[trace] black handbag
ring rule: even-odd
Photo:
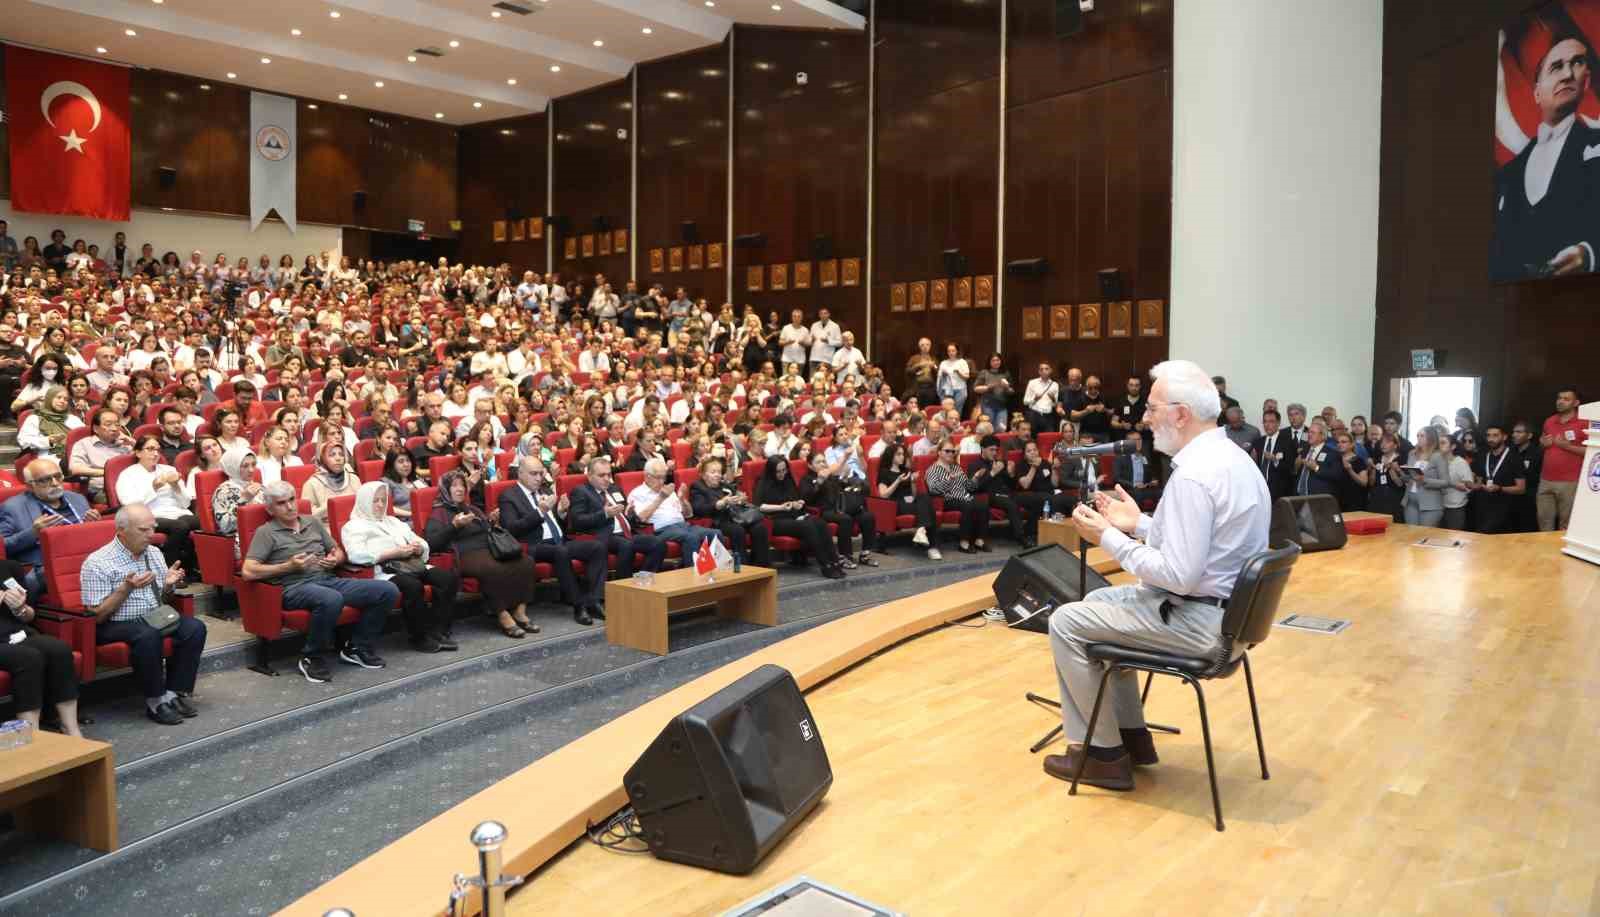
[[[744,504],[734,507],[729,513],[729,518],[736,525],[747,528],[760,523],[765,519],[765,515],[756,505]]]
[[[842,486],[838,493],[836,503],[838,513],[848,516],[856,516],[865,510],[867,494],[864,484],[858,482]]]
[[[489,528],[487,539],[488,548],[492,557],[500,561],[507,561],[519,559],[524,555],[522,544],[506,530],[498,525],[494,525]]]

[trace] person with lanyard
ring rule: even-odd
[[[1389,515],[1398,523],[1404,521],[1403,509],[1407,480],[1404,464],[1399,452],[1399,441],[1393,434],[1382,432],[1377,452],[1373,460],[1367,503],[1367,511]]]
[[[551,565],[560,587],[563,600],[573,607],[574,621],[586,627],[604,617],[604,588],[607,569],[606,545],[598,540],[568,540],[562,519],[569,511],[569,496],[557,497],[551,488],[547,468],[536,456],[527,455],[516,464],[516,484],[501,491],[497,501],[502,526],[512,535],[527,545],[531,557],[537,562]],[[584,564],[585,582],[580,590],[572,563],[575,558]]]
[[[1043,769],[1051,776],[1070,781],[1082,762],[1084,784],[1114,790],[1134,789],[1134,765],[1153,766],[1159,759],[1144,717],[1136,672],[1124,671],[1112,676],[1092,737],[1086,728],[1104,669],[1087,655],[1088,644],[1107,642],[1193,657],[1208,657],[1219,649],[1224,608],[1245,563],[1267,548],[1271,504],[1265,481],[1249,457],[1229,441],[1215,421],[1222,409],[1216,388],[1202,368],[1187,360],[1157,364],[1145,416],[1152,424],[1156,450],[1172,457],[1173,471],[1153,517],[1142,513],[1133,498],[1119,487],[1114,495],[1102,492],[1073,510],[1072,522],[1080,537],[1105,549],[1137,583],[1094,590],[1081,601],[1062,606],[1050,616],[1050,642],[1060,685],[1066,754],[1046,756]]]
[[[206,624],[193,616],[180,616],[175,629],[168,635],[151,623],[149,615],[166,604],[166,594],[184,581],[185,573],[180,563],[168,568],[160,549],[151,543],[156,531],[156,518],[143,504],[133,503],[121,507],[115,515],[116,533],[112,540],[86,557],[80,572],[82,603],[96,618],[96,643],[125,643],[130,646],[133,672],[142,689],[149,719],[170,727],[199,714],[192,700],[207,634]],[[174,647],[170,659],[164,657],[164,642],[170,638]]]
[[[0,534],[4,539],[5,557],[30,566],[31,570],[23,580],[30,602],[36,602],[44,590],[40,533],[48,527],[97,521],[101,518],[82,494],[65,490],[60,465],[51,458],[39,458],[28,464],[22,472],[27,490],[0,502]]]
[[[1482,480],[1475,483],[1478,531],[1489,534],[1517,532],[1517,511],[1520,498],[1527,492],[1527,472],[1524,462],[1507,440],[1504,427],[1498,424],[1491,424],[1484,430],[1489,451],[1485,453]]]
[[[361,485],[357,492],[350,519],[339,533],[352,565],[372,567],[375,580],[392,582],[399,590],[410,645],[419,652],[430,653],[459,650],[458,644],[450,636],[452,614],[461,580],[453,571],[429,565],[429,545],[404,521],[388,513],[389,489],[383,481],[373,481]],[[425,587],[431,590],[431,602],[424,602]]]

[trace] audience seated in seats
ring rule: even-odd
[[[769,535],[764,514],[749,515],[749,510],[753,508],[750,499],[726,473],[727,463],[724,459],[713,457],[700,462],[698,479],[690,487],[690,499],[693,517],[711,520],[732,553],[750,559],[756,566],[771,566]]]
[[[185,428],[186,415],[175,406],[168,406],[158,411],[160,431],[158,441],[163,464],[175,466],[179,455],[192,447],[192,440]]]
[[[145,505],[127,502],[115,513],[116,533],[110,542],[87,557],[81,569],[82,603],[95,617],[97,643],[126,642],[131,648],[134,676],[140,683],[149,718],[163,725],[177,725],[199,714],[192,700],[207,633],[205,623],[193,617],[179,616],[175,630],[166,636],[146,618],[156,610],[168,606],[168,593],[183,582],[187,572],[176,562],[169,568],[159,548],[150,543],[157,530],[157,519]],[[174,647],[171,658],[164,658],[164,639],[171,638]]]
[[[930,495],[916,486],[917,476],[908,447],[901,441],[889,445],[880,462],[876,485],[878,498],[894,501],[896,515],[913,515],[917,527],[912,536],[913,544],[926,548],[929,559],[940,560],[938,523],[933,508]]]
[[[223,455],[222,464],[226,477],[212,494],[212,510],[216,533],[237,536],[238,527],[237,514],[240,506],[263,503],[263,485],[255,480],[256,455],[246,452],[234,452]]]
[[[1065,493],[1058,491],[1055,485],[1055,467],[1049,458],[1041,454],[1038,443],[1031,440],[1024,444],[1020,459],[1009,462],[1009,474],[1013,483],[1012,499],[1021,509],[1024,527],[1023,546],[1037,545],[1039,521],[1048,514],[1069,514],[1076,501]]]
[[[266,431],[261,440],[256,456],[256,467],[259,471],[262,485],[269,484],[282,479],[283,468],[302,466],[302,461],[292,448],[293,440],[289,432],[281,427],[275,427]]]
[[[355,494],[360,483],[355,473],[347,468],[347,454],[342,442],[329,441],[318,448],[317,470],[304,484],[300,497],[310,504],[313,516],[325,525],[327,524],[327,501],[335,497]]]
[[[38,401],[37,405],[19,429],[17,435],[17,445],[24,450],[31,450],[42,456],[48,456],[60,462],[66,460],[66,444],[69,432],[84,426],[84,421],[70,411],[69,395],[65,387],[57,385],[49,387]]]
[[[534,560],[524,554],[502,560],[490,551],[489,536],[499,514],[498,507],[490,514],[470,502],[467,476],[458,469],[446,473],[441,480],[425,529],[428,546],[436,554],[452,550],[456,557],[456,568],[462,576],[478,580],[487,611],[498,616],[500,629],[509,637],[521,640],[528,633],[539,633],[541,627],[528,619],[526,607],[535,597],[537,577]]]
[[[575,621],[585,626],[592,625],[594,618],[604,618],[604,586],[607,569],[607,547],[599,540],[569,540],[567,526],[571,497],[556,495],[545,466],[531,454],[517,463],[515,483],[500,491],[497,501],[501,525],[511,534],[527,545],[529,555],[537,562],[550,564],[561,590],[562,601],[572,607]],[[572,563],[575,559],[584,565],[584,582],[580,588]]]
[[[1120,486],[1142,506],[1150,505],[1159,500],[1162,490],[1161,481],[1157,478],[1152,462],[1142,450],[1143,437],[1139,430],[1130,430],[1124,438],[1141,447],[1141,451],[1115,457],[1114,474],[1115,483]],[[1260,440],[1259,434],[1252,441]],[[1230,434],[1229,439],[1237,442]]]
[[[36,612],[29,603],[22,582],[26,574],[23,565],[13,560],[0,559],[0,669],[11,678],[11,696],[17,717],[38,729],[42,710],[47,703],[57,713],[63,733],[81,738],[77,713],[79,672],[74,662],[72,647],[63,640],[41,633],[32,626]]]
[[[91,435],[77,441],[70,451],[67,471],[73,477],[86,481],[90,496],[97,501],[105,501],[105,464],[113,457],[130,454],[134,439],[124,431],[120,415],[114,410],[103,408],[95,412]]]
[[[181,567],[187,574],[197,574],[198,568],[191,534],[199,528],[199,520],[192,509],[193,497],[185,487],[182,478],[173,466],[161,463],[161,450],[159,437],[145,434],[136,441],[134,454],[136,462],[121,471],[116,482],[117,503],[121,505],[142,504],[155,518],[156,530],[166,537],[164,554],[173,558],[175,567]]]
[[[244,579],[283,586],[283,607],[310,610],[311,623],[297,668],[309,683],[321,684],[332,680],[324,655],[337,649],[339,661],[366,669],[382,669],[386,664],[376,649],[388,614],[399,602],[400,592],[394,584],[373,579],[341,578],[335,574],[346,558],[320,519],[299,515],[294,488],[282,480],[263,489],[270,520],[256,530],[246,551],[241,572]],[[357,609],[361,616],[348,638],[335,643],[337,622],[346,604]]]
[[[411,646],[422,653],[454,651],[460,648],[450,636],[454,604],[460,587],[458,574],[429,563],[430,547],[407,522],[388,514],[389,489],[384,482],[375,481],[362,484],[356,494],[350,519],[339,533],[352,565],[372,567],[376,579],[394,584],[401,593],[401,606]],[[431,592],[431,601],[425,601],[424,586]]]
[[[716,534],[714,530],[688,523],[691,510],[687,485],[680,484],[675,489],[669,480],[669,464],[660,457],[653,457],[646,462],[643,469],[644,480],[627,494],[629,509],[640,522],[651,526],[655,537],[664,541],[678,543],[683,557],[692,558],[704,540]]]
[[[867,505],[868,492],[864,474],[857,475],[852,465],[855,457],[852,453],[849,459],[842,456],[836,461],[830,460],[829,452],[816,452],[810,456],[806,475],[798,484],[799,493],[807,508],[815,512],[823,522],[834,526],[840,564],[846,569],[879,565],[870,553],[876,542],[876,521]],[[854,536],[858,532],[862,535],[862,547],[858,558],[853,550]]]
[[[991,434],[982,438],[979,458],[970,465],[968,490],[975,496],[986,496],[989,509],[1004,513],[1011,539],[1026,547],[1030,546],[1025,505],[1014,499],[1016,484],[1011,472],[1011,466],[1003,455],[999,439]],[[987,529],[989,520],[980,518],[979,531]],[[978,548],[986,551],[988,543],[980,541]]]
[[[807,552],[816,559],[824,576],[835,580],[846,577],[842,557],[828,534],[827,525],[820,516],[808,512],[787,458],[772,455],[767,459],[761,475],[755,486],[753,501],[767,517],[773,535],[794,538],[802,542]]]
[[[440,419],[431,423],[427,428],[425,441],[411,448],[410,451],[417,474],[426,480],[430,478],[429,463],[432,458],[451,456],[455,455],[451,433],[453,428],[447,419]]]
[[[617,570],[622,579],[631,576],[635,569],[659,571],[665,558],[667,542],[653,535],[637,531],[636,522],[630,519],[626,497],[614,482],[611,461],[601,456],[591,461],[586,473],[586,481],[574,488],[569,495],[569,533],[577,535],[589,535],[606,545],[608,551],[617,557]]]
[[[39,533],[47,527],[97,521],[101,516],[82,495],[65,489],[60,467],[53,459],[39,458],[29,463],[22,471],[26,490],[8,497],[0,506],[0,534],[4,539],[5,557],[32,568],[22,582],[27,588],[29,602],[36,602],[45,589],[41,567],[42,555]]]
[[[937,460],[924,471],[924,482],[930,496],[942,498],[945,512],[959,512],[959,548],[964,554],[991,550],[983,536],[986,527],[985,512],[973,491],[971,483],[957,461],[958,451],[955,445],[947,441],[939,447]]]
[[[413,494],[427,485],[417,472],[413,459],[409,453],[401,449],[393,452],[385,457],[382,470],[382,480],[390,491],[390,512],[401,519],[411,519],[416,510],[412,501]],[[422,512],[428,512],[431,508],[421,507]]]

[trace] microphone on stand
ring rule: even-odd
[[[1141,451],[1141,445],[1125,438],[1115,442],[1057,450],[1059,456],[1066,460],[1098,457],[1106,455],[1128,455]]]

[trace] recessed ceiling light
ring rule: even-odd
[[[271,63],[271,58],[267,57],[260,58],[260,62],[265,65]]]
[[[291,35],[297,37],[301,36],[303,34],[301,29],[297,28],[293,28],[289,31]]]
[[[501,18],[501,12],[497,10],[493,10],[495,11],[491,11],[491,17],[496,19]]]
[[[108,53],[108,49],[102,46],[96,48],[96,52],[100,54],[104,54]]]
[[[417,61],[417,57],[414,55],[407,55],[407,61],[411,63],[415,63]]]
[[[338,97],[340,101],[348,100],[348,94],[344,93],[338,93]]]
[[[452,48],[460,48],[460,40],[451,40],[448,45]]]
[[[201,83],[198,88],[204,91],[209,91],[211,88],[210,84],[206,83]]]
[[[131,28],[124,30],[124,34],[129,37],[137,37],[137,32]]]
[[[444,113],[440,112],[436,112],[434,116],[437,119],[441,119],[444,117]]]
[[[312,110],[317,110],[319,106],[315,103],[308,103],[307,107]]]
[[[781,5],[775,3],[771,5],[771,9],[776,12],[782,10]]]
[[[715,7],[715,0],[705,0],[705,6],[710,7]]]
[[[595,39],[592,43],[594,47],[603,47],[604,41],[599,39]]]
[[[647,26],[642,28],[642,33],[648,35],[653,34],[653,29]]]
[[[560,65],[551,65],[550,69],[552,73],[553,72],[560,72],[561,70]]]
[[[152,0],[152,2],[158,5],[162,4],[165,0]]]
[[[337,10],[329,10],[329,17],[333,19],[338,19],[341,17],[341,13]]]
[[[228,72],[226,75],[228,79],[232,80],[237,78],[237,74],[234,72]]]
[[[385,84],[383,81],[379,80],[374,82],[374,86],[377,88],[383,88]]]
[[[500,133],[503,135],[508,136],[512,135],[513,131],[509,129],[501,129]]]
[[[506,81],[507,85],[513,86],[517,85],[517,78],[508,78]]]
[[[480,101],[474,101],[472,106],[476,109],[480,109],[483,107],[483,103]]]

